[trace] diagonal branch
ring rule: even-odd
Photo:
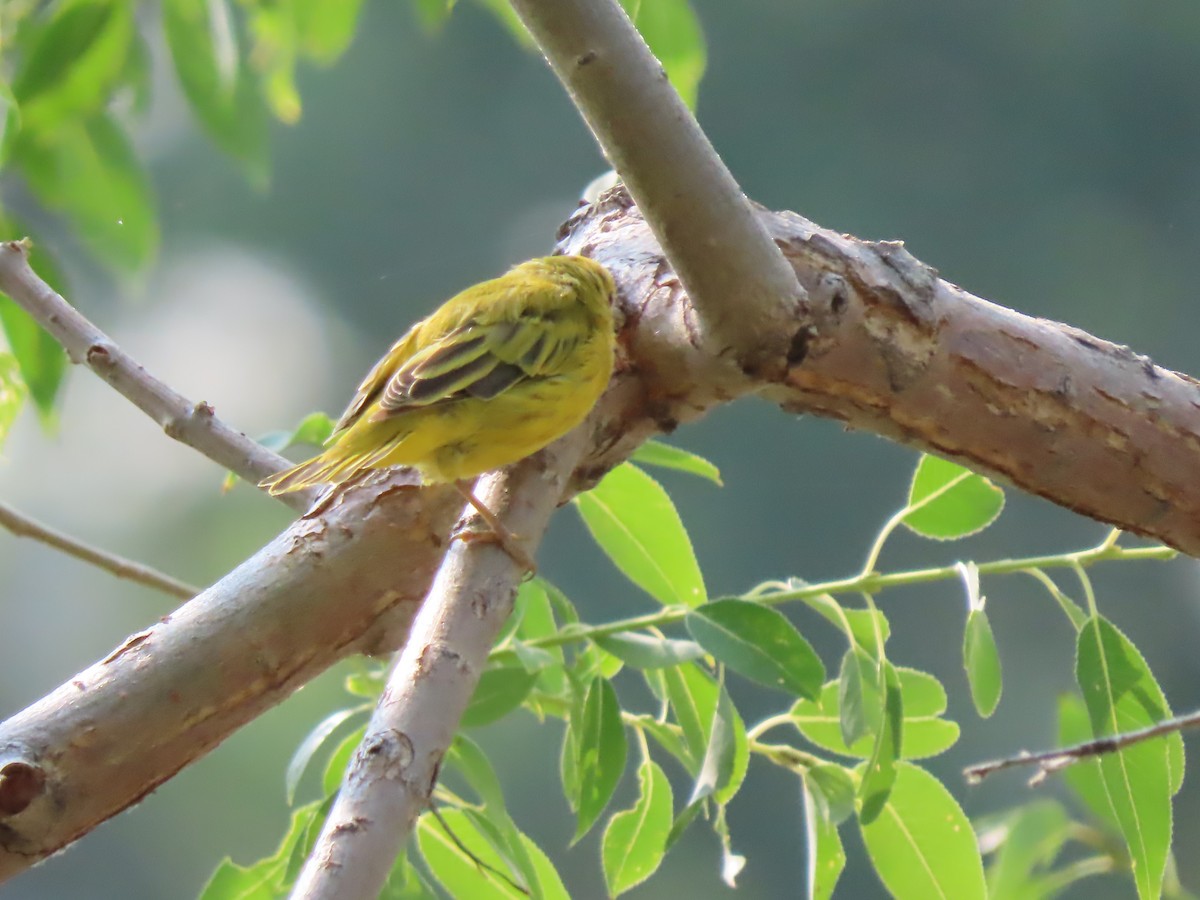
[[[522,569],[498,545],[457,545],[448,554],[412,627],[408,642],[393,667],[376,710],[342,783],[342,787],[293,892],[293,898],[353,900],[378,897],[398,852],[429,803],[441,763],[486,663],[493,642],[511,611]],[[570,475],[581,457],[589,434],[585,426],[525,462],[486,479],[482,501],[502,515],[505,526],[522,536],[522,543],[531,548],[539,542]]]
[[[190,599],[198,593],[198,589],[148,566],[95,547],[41,523],[0,501],[0,525],[16,536],[29,538],[38,541],[85,562],[109,572],[117,577],[133,581],[185,600]]]
[[[616,0],[511,0],[511,5],[533,37],[641,210],[687,290],[706,332],[705,341],[713,355],[731,354],[742,369],[759,376],[775,372],[787,348],[781,322],[793,319],[805,296],[741,189]]]
[[[0,290],[24,309],[64,347],[72,363],[85,364],[160,425],[167,435],[189,446],[253,484],[289,465],[288,461],[220,421],[206,402],[194,403],[148,373],[106,335],[69,304],[29,267],[25,241],[0,242]],[[316,491],[282,495],[278,499],[299,512],[311,506]]]

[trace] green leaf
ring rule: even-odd
[[[296,445],[322,446],[330,438],[335,424],[333,419],[326,413],[318,411],[309,414],[302,419],[291,432],[280,432],[272,433],[272,442],[279,442],[277,446],[267,444],[272,450],[281,451]],[[266,438],[259,442],[266,444]],[[282,438],[273,437],[282,434]]]
[[[89,118],[69,120],[44,139],[23,131],[13,148],[13,162],[21,168],[31,189],[47,207],[65,215],[85,243],[108,266],[133,272],[147,266],[157,250],[158,230],[153,191],[124,130],[107,113],[97,113]]]
[[[1062,886],[1060,882],[1052,882],[1045,876],[1070,835],[1073,825],[1061,805],[1051,800],[1034,801],[978,823],[979,844],[994,855],[987,869],[988,900],[1047,900],[1058,892],[1052,888]]]
[[[719,470],[713,463],[691,452],[654,440],[648,440],[636,449],[631,458],[634,462],[666,468],[698,476],[710,481],[718,486],[723,486]]]
[[[957,723],[940,718],[946,707],[946,692],[938,680],[927,673],[901,667],[897,669],[902,697],[903,714],[901,758],[910,759],[926,758],[942,753],[956,742],[960,732]],[[847,745],[843,738],[839,708],[839,680],[825,684],[817,701],[801,700],[793,706],[791,713],[795,725],[808,740],[828,751],[846,756],[868,757],[873,750],[875,737],[882,721],[882,706],[875,725],[858,737],[853,744]]]
[[[807,889],[809,900],[830,900],[845,865],[846,857],[829,801],[825,795],[822,787],[805,777],[803,784],[804,811],[807,849]]]
[[[661,668],[701,659],[705,653],[705,648],[695,642],[635,633],[618,633],[594,638],[595,643],[624,662],[637,668]]]
[[[286,895],[291,885],[288,879],[288,864],[296,848],[309,835],[319,815],[323,821],[322,809],[328,810],[322,800],[294,809],[288,829],[275,853],[249,866],[239,866],[227,858],[223,860],[200,893],[200,900],[273,900]]]
[[[133,48],[135,33],[135,5],[104,0],[76,0],[58,4],[52,17],[36,34],[13,81],[12,92],[21,109],[21,130],[43,141],[51,141],[59,126],[80,119],[86,119],[103,110],[124,73]]]
[[[690,108],[695,109],[699,83],[706,68],[706,48],[700,24],[688,0],[620,0],[654,54],[662,64],[670,81]]]
[[[671,828],[673,801],[670,785],[664,772],[654,761],[647,759],[638,767],[639,797],[632,808],[615,814],[608,823],[603,836],[601,853],[605,879],[610,896],[617,896],[646,880],[658,869],[666,850],[666,841]]]
[[[1182,771],[1182,740],[1178,734],[1147,740],[1099,757],[1100,772],[1107,796],[1129,849],[1135,881],[1140,898],[1156,898],[1160,895],[1172,830],[1171,798],[1173,786],[1172,768]],[[1171,716],[1162,693],[1140,653],[1116,627],[1101,617],[1093,616],[1079,634],[1075,674],[1088,710],[1093,734],[1098,737],[1139,729]]]
[[[879,673],[882,660],[876,660],[855,644],[849,648],[843,658],[838,684],[837,703],[842,739],[845,746],[850,747],[865,737],[869,738],[877,734],[882,724],[885,702]]]
[[[958,465],[934,456],[923,455],[913,478],[908,504],[910,508],[921,505],[904,516],[903,523],[918,535],[937,540],[954,540],[979,532],[996,520],[1005,505],[1003,491],[986,478]]]
[[[697,606],[707,598],[704,583],[689,538],[669,497],[660,485],[644,472],[629,464],[623,464],[608,473],[594,489],[578,496],[574,502],[595,540],[625,575],[665,605],[678,604]]]
[[[697,775],[703,760],[713,711],[716,705],[717,691],[716,683],[694,663],[681,666],[665,668],[655,673],[660,676],[665,698],[668,702],[682,733],[682,746],[687,754],[686,767],[691,776]]]
[[[856,792],[856,784],[852,775],[842,766],[831,763],[823,763],[807,768],[801,773],[807,784],[819,791],[827,807],[827,813],[836,826],[855,812]]]
[[[256,183],[264,182],[267,172],[267,123],[266,106],[254,75],[249,69],[233,27],[231,10],[222,0],[164,0],[161,5],[165,36],[183,92],[200,122],[218,146],[242,163],[248,176]]]
[[[301,51],[306,58],[320,65],[326,66],[331,65],[343,55],[353,39],[361,13],[363,0],[291,0],[290,7]],[[452,4],[444,0],[439,0],[448,9]]]
[[[735,733],[740,724],[740,720],[724,686],[717,684],[717,703],[711,722],[705,753],[688,804],[693,805],[710,797],[725,794],[735,779],[736,751]],[[722,801],[728,800],[728,795]]]
[[[11,353],[0,352],[0,446],[1,448],[11,428],[24,403],[27,393],[27,389],[21,377],[16,359]]]
[[[447,767],[462,774],[482,802],[484,808],[474,814],[480,816],[493,836],[492,845],[508,862],[510,870],[524,886],[536,886],[539,880],[537,868],[528,852],[521,834],[507,811],[500,782],[486,755],[479,746],[464,735],[460,734],[455,737],[446,756]]]
[[[366,724],[353,732],[341,741],[331,754],[326,764],[322,777],[322,790],[327,795],[332,795],[339,789],[342,782],[347,768],[365,734]]]
[[[625,769],[627,745],[619,702],[611,684],[605,678],[597,677],[592,680],[585,697],[575,749],[577,754],[575,767],[579,785],[579,802],[577,812],[577,826],[573,841],[577,841],[588,832],[608,803]]]
[[[958,900],[987,897],[981,858],[971,825],[950,793],[931,775],[910,763],[899,763],[892,792],[877,818],[861,827],[863,839],[872,863],[891,895],[899,900],[926,900],[937,897]]]
[[[871,755],[862,768],[859,789],[861,804],[859,818],[863,825],[871,823],[883,809],[892,791],[898,770],[896,761],[900,758],[903,727],[902,692],[897,671],[886,659],[883,663],[885,695],[885,706],[882,727],[876,736]]]
[[[638,723],[639,728],[655,739],[656,743],[677,760],[690,772],[698,771],[699,765],[679,733],[666,725],[648,717],[642,717]]]
[[[348,721],[357,716],[361,716],[369,712],[369,708],[364,706],[340,710],[331,714],[314,727],[297,748],[289,762],[285,775],[286,800],[290,806],[293,802],[300,781],[316,753],[324,746],[337,730]]]
[[[462,727],[476,727],[496,721],[519,707],[528,695],[537,679],[537,673],[518,666],[494,666],[485,670],[462,718]]]
[[[459,810],[443,810],[441,816],[451,834],[430,814],[422,815],[417,824],[417,845],[430,871],[450,896],[475,900],[526,900],[530,895],[551,900],[569,900],[569,896],[558,874],[546,854],[523,833],[519,837],[537,875],[537,884],[529,886],[528,894],[495,875],[487,867],[503,872],[507,870],[507,862],[482,832],[476,819]]]
[[[424,876],[413,864],[406,851],[400,854],[389,873],[388,878],[379,896],[379,900],[439,900],[439,895],[433,887],[427,883]]]
[[[985,718],[990,717],[998,705],[1002,689],[1002,675],[998,649],[986,612],[982,608],[969,612],[964,635],[963,657],[973,702],[978,713]]]
[[[9,346],[19,365],[21,377],[44,423],[52,426],[54,409],[65,375],[68,363],[67,355],[60,344],[52,337],[23,309],[7,296],[0,294],[0,322]],[[61,295],[65,283],[53,259],[35,242],[27,261],[37,274]],[[0,225],[9,230],[12,237],[28,233],[17,223],[2,221]]]
[[[793,695],[816,698],[825,676],[824,666],[810,645],[782,613],[762,604],[736,599],[722,599],[705,604],[689,612],[685,624],[695,640],[717,659],[739,673],[769,687],[779,688]]]
[[[1090,813],[1114,832],[1119,832],[1120,828],[1108,799],[1100,771],[1098,759],[1093,757],[1081,760],[1063,770],[1063,778],[1072,791]],[[1093,738],[1088,712],[1081,698],[1073,694],[1064,694],[1059,696],[1058,709],[1058,739],[1061,746],[1071,746],[1089,741]]]
[[[20,109],[8,83],[0,77],[0,172],[4,171],[3,167],[7,159],[12,141],[20,129],[21,125]]]

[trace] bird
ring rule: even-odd
[[[612,275],[603,265],[587,257],[562,255],[536,258],[515,266],[499,277],[466,288],[409,329],[372,368],[336,424],[321,454],[263,479],[259,486],[274,495],[323,484],[334,485],[321,502],[374,470],[395,466],[413,466],[426,484],[453,483],[491,530],[468,536],[495,541],[531,572],[537,569],[519,541],[474,493],[473,478],[531,455],[581,423],[611,380],[616,342],[612,309],[617,291]]]

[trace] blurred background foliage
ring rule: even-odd
[[[364,3],[354,30],[319,21],[284,40],[271,4],[250,20],[270,91],[244,91],[239,70],[175,72],[167,46],[197,39],[196,3],[73,4],[73,16],[114,16],[83,69],[84,87],[128,83],[117,104],[78,109],[38,98],[54,75],[12,57],[13,28],[47,3],[0,0],[0,63],[23,119],[7,118],[0,173],[5,238],[32,232],[44,252],[37,267],[149,369],[251,435],[291,425],[308,410],[338,410],[365,369],[405,325],[460,288],[551,247],[555,230],[605,163],[546,65],[503,28],[499,0],[460,5],[444,20],[436,3]],[[867,238],[899,238],[946,277],[995,302],[1077,325],[1183,371],[1200,371],[1189,301],[1200,222],[1200,8],[1180,0],[989,4],[812,0],[694,0],[709,55],[696,106],[701,124],[753,199]],[[244,486],[222,495],[221,471],[177,444],[90,374],[70,372],[60,388],[50,352],[44,379],[30,384],[34,404],[16,420],[0,460],[0,496],[55,526],[203,585],[221,577],[287,523],[289,512]],[[672,439],[720,464],[726,487],[664,475],[694,541],[712,595],[741,590],[767,577],[828,578],[856,571],[879,524],[903,502],[915,452],[748,400],[683,429]],[[322,714],[342,702],[339,671],[321,678],[66,854],[4,886],[6,897],[192,897],[223,854],[246,862],[272,850],[287,821],[282,774],[295,744]],[[965,607],[959,586],[893,591],[881,599],[893,625],[892,659],[936,673],[951,689],[949,716],[963,724],[963,739],[929,768],[953,786],[964,763],[1055,742],[1054,701],[1072,682],[1071,631],[1034,582],[1012,577],[983,585],[1009,678],[997,715],[983,723],[972,714],[958,657]],[[40,546],[0,535],[6,626],[0,630],[0,713],[16,713],[172,606],[165,598],[118,582]],[[1099,605],[1143,650],[1177,711],[1200,707],[1194,562],[1098,570]],[[602,892],[595,836],[567,851],[570,815],[546,773],[557,771],[557,733],[512,720],[474,733],[499,763],[513,817],[551,853],[580,897]],[[747,898],[798,896],[804,869],[799,789],[792,778],[758,765],[730,812],[736,849],[750,857],[738,893]],[[543,573],[563,587],[592,622],[645,610],[649,601],[617,576],[566,509],[540,552]],[[998,525],[955,551],[984,559],[1093,545],[1105,528],[1013,492]],[[632,896],[719,895],[716,839],[694,828],[656,877]],[[1020,788],[1014,775],[957,793],[971,816],[1004,806]],[[947,561],[940,547],[898,537],[881,562],[889,568]],[[1200,798],[1187,786],[1176,801],[1176,847],[1200,841]],[[216,75],[235,89],[197,119],[187,103]],[[850,864],[841,896],[882,895],[869,869]],[[1127,881],[1090,879],[1073,896],[1127,896]],[[820,650],[841,651],[804,610],[789,611]],[[260,103],[275,115],[259,131],[228,128]],[[768,712],[757,697],[731,686],[747,717]],[[1184,883],[1200,884],[1200,862],[1181,858]],[[635,785],[629,772],[616,806],[627,806]]]

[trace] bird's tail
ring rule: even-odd
[[[323,484],[342,485],[367,470],[377,468],[403,436],[398,436],[370,452],[346,454],[345,449],[334,445],[323,453],[293,467],[274,474],[262,480],[258,486],[267,490],[270,495],[277,495]]]

